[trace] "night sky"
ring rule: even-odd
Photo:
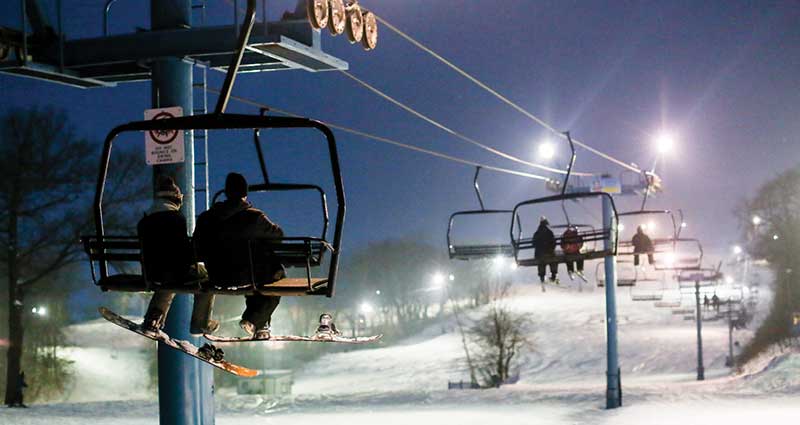
[[[735,206],[769,178],[798,163],[800,123],[800,2],[734,1],[499,1],[362,0],[362,4],[560,130],[569,130],[580,140],[625,161],[649,168],[655,153],[651,138],[663,128],[675,134],[677,148],[661,165],[665,193],[652,201],[651,207],[684,209],[688,226],[685,235],[702,238],[708,250],[721,251],[737,241],[739,231],[733,212]],[[443,252],[447,218],[452,211],[478,207],[471,188],[472,168],[337,132],[349,204],[345,240],[348,250],[385,238],[410,237],[441,245]],[[339,37],[323,33],[323,50],[348,62],[352,73],[422,112],[468,136],[527,160],[536,161],[536,144],[549,136],[545,130],[382,27],[378,49],[369,53]],[[233,93],[304,115],[489,164],[542,174],[535,170],[490,155],[423,122],[361,88],[341,74],[297,71],[242,75]],[[1,112],[16,107],[52,105],[67,110],[78,132],[98,141],[116,124],[141,119],[143,110],[151,105],[149,83],[124,84],[115,88],[83,90],[0,74]],[[270,147],[271,172],[283,181],[330,183],[321,143],[288,142]],[[241,170],[254,178],[257,166],[248,137],[212,138],[212,184],[219,189],[228,170]],[[541,182],[486,171],[481,181],[488,208],[509,208],[521,200],[548,194]],[[101,35],[102,0],[64,0],[67,36],[73,38]],[[112,13],[112,32],[118,33],[149,26],[146,1],[120,0]],[[258,204],[291,231],[302,227],[294,213],[298,206],[283,198]],[[577,170],[618,173],[622,168],[579,149]],[[0,7],[0,25],[18,27],[19,3],[5,0]],[[210,22],[219,23],[232,21],[232,7],[223,0],[211,1]],[[269,1],[272,20],[294,5],[294,1]],[[317,215],[316,204],[304,198],[301,217]],[[232,101],[229,112],[257,113],[257,109]],[[639,199],[620,200],[620,209],[638,208]],[[566,162],[566,146],[562,143],[558,155],[562,166]],[[211,87],[220,87],[222,74],[213,74]]]

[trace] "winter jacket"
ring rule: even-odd
[[[161,199],[156,199],[150,209],[139,222],[137,226],[138,235],[142,245],[142,254],[144,261],[144,271],[146,278],[152,282],[165,283],[172,283],[184,280],[191,266],[194,262],[191,244],[188,237],[186,219],[179,211],[179,207],[168,201]]]
[[[568,229],[562,234],[561,247],[565,254],[579,254],[583,245],[583,238],[579,234],[577,230],[572,229]]]
[[[278,225],[270,221],[262,211],[255,208],[247,201],[239,199],[215,203],[210,209],[199,216],[194,236],[195,246],[199,256],[206,264],[211,280],[217,283],[226,285],[252,283],[254,278],[257,283],[269,283],[282,277],[283,269],[263,240],[283,237],[283,231]]]
[[[654,246],[650,238],[646,234],[642,232],[638,232],[633,236],[632,240],[632,244],[634,248],[634,253],[650,253],[654,251]]]
[[[533,245],[535,249],[535,258],[539,258],[553,255],[557,246],[554,234],[545,224],[541,224],[533,236]]]

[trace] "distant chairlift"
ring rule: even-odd
[[[448,253],[450,259],[465,260],[471,260],[492,259],[498,257],[512,257],[514,253],[512,244],[508,242],[505,231],[505,227],[492,229],[492,221],[496,219],[496,224],[504,225],[513,214],[512,210],[486,210],[482,197],[478,180],[481,169],[479,165],[474,173],[473,186],[480,206],[480,210],[468,210],[456,212],[450,215],[447,234]],[[486,241],[460,239],[454,236],[454,230],[458,228],[457,223],[469,217],[476,218],[481,221],[481,229],[473,229],[490,236]],[[519,216],[516,220],[519,224]]]
[[[599,259],[617,254],[617,235],[618,215],[613,198],[610,194],[602,192],[572,193],[567,195],[566,190],[568,181],[576,160],[574,145],[568,131],[565,136],[569,143],[572,154],[567,173],[561,186],[561,194],[552,196],[524,201],[519,203],[514,207],[509,234],[512,241],[514,257],[518,266],[527,267]],[[552,206],[558,204],[563,209],[568,222],[569,217],[565,206],[567,201],[578,203],[588,200],[601,200],[607,198],[611,206],[612,214],[611,227],[605,227],[604,223],[599,223],[597,227],[590,225],[577,225],[567,222],[557,228],[565,228],[570,225],[578,227],[578,236],[582,241],[584,246],[578,254],[567,254],[560,249],[564,239],[563,235],[555,232],[556,252],[552,255],[536,257],[533,236],[535,229],[525,231],[520,223],[521,209],[533,209],[534,217],[543,215],[538,212],[551,210]]]

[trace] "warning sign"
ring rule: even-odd
[[[146,158],[147,165],[153,165],[179,163],[184,162],[185,158],[184,153],[184,130],[157,130],[145,132]],[[167,119],[184,116],[182,107],[171,107],[145,110],[144,116],[145,120],[154,120]]]

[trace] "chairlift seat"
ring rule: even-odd
[[[663,298],[663,294],[631,294],[631,300],[634,301],[661,301]]]
[[[245,295],[255,293],[283,296],[327,295],[328,278],[311,278],[310,273],[306,278],[284,278],[277,281],[266,283],[255,282],[248,278],[239,278],[232,281],[207,279],[167,283],[148,281],[142,274],[120,273],[94,280],[103,291],[144,292],[163,290],[179,293],[210,293],[226,295]],[[272,256],[268,261],[279,262],[286,267],[308,267],[319,265],[325,251],[330,248],[326,241],[316,238],[289,237],[281,239],[257,240],[262,248],[271,249]],[[140,238],[130,236],[105,236],[101,238],[94,236],[83,237],[84,248],[92,264],[92,273],[94,278],[94,263],[104,261],[114,263],[136,263],[141,267],[143,259]],[[257,256],[253,256],[250,264],[258,263]],[[252,270],[244,275],[253,275]]]
[[[456,245],[450,246],[449,253],[450,259],[469,260],[493,258],[498,256],[505,257],[513,257],[513,248],[511,245],[498,244],[494,245]]]

